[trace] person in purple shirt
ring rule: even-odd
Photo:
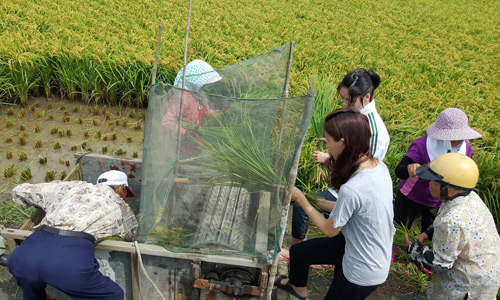
[[[439,204],[439,199],[432,196],[429,187],[429,180],[419,179],[416,173],[416,169],[422,165],[427,164],[441,154],[453,152],[462,154],[472,157],[472,151],[469,140],[481,137],[480,134],[468,126],[468,118],[464,112],[457,108],[447,108],[440,113],[434,123],[427,127],[427,136],[416,139],[411,144],[405,155],[395,170],[396,176],[401,180],[398,187],[398,191],[394,206],[394,221],[409,228],[412,226],[414,220],[421,215],[421,232],[424,232],[428,227],[432,225],[435,218],[435,209]]]

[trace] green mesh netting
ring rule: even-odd
[[[186,68],[185,89],[163,83],[157,83],[150,88],[149,101],[145,124],[139,226],[139,241],[163,246],[171,251],[216,254],[226,253],[254,257],[264,258],[267,251],[275,249],[281,228],[280,223],[285,196],[282,187],[296,178],[290,175],[293,160],[300,152],[300,147],[311,118],[314,95],[282,99],[290,45],[285,45],[243,62],[199,74],[189,74],[193,69]],[[202,88],[198,82],[207,83]]]

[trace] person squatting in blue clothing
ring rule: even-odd
[[[24,183],[15,187],[12,192],[14,202],[23,205],[32,205],[42,208],[46,213],[45,217],[30,236],[17,248],[13,252],[8,260],[9,270],[23,291],[23,300],[47,300],[45,289],[47,284],[65,293],[75,299],[99,299],[120,300],[124,299],[124,293],[119,285],[99,271],[99,265],[94,256],[94,245],[107,236],[119,236],[128,241],[133,241],[137,228],[137,222],[133,212],[125,201],[127,197],[135,197],[128,186],[127,174],[114,170],[101,174],[96,185],[82,181],[57,181],[35,184]]]
[[[341,98],[344,108],[354,109],[360,112],[368,118],[371,133],[370,140],[370,151],[375,159],[383,161],[389,146],[390,138],[387,129],[376,108],[375,101],[373,97],[374,92],[380,84],[381,80],[378,74],[372,70],[368,71],[363,68],[358,68],[346,74],[342,81],[337,87],[337,91]],[[296,202],[293,206],[292,227],[292,239],[291,246],[304,240],[309,226],[309,219],[307,215]],[[327,191],[321,192],[315,195],[325,199],[320,199],[317,204],[321,209],[327,213],[331,211],[338,196],[337,191],[330,187]],[[313,151],[313,158],[315,163],[326,164],[331,154],[318,151]]]

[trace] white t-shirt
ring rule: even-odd
[[[389,147],[390,139],[387,129],[383,121],[377,111],[375,104],[375,100],[373,100],[359,111],[367,117],[370,125],[370,129],[372,134],[370,140],[370,149],[374,157],[378,159],[379,161],[383,161]]]
[[[342,232],[346,241],[345,252],[342,263],[344,275],[349,282],[363,286],[368,286],[382,284],[387,278],[390,266],[391,252],[395,230],[393,223],[393,194],[391,177],[386,165],[380,161],[374,169],[363,169],[358,171],[344,184],[340,187],[338,200],[330,215],[334,222],[334,227],[342,226]]]

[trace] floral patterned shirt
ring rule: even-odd
[[[463,299],[467,293],[469,299],[495,299],[500,285],[500,239],[492,215],[481,199],[474,191],[466,196],[461,196],[445,203],[440,209],[439,213],[434,222],[434,232],[432,240],[433,250],[417,242],[411,244],[408,250],[412,258],[420,262],[427,268],[431,268],[435,273],[427,291],[428,299]]]
[[[137,221],[131,209],[125,201],[107,185],[101,184],[95,185],[82,181],[55,181],[48,183],[31,184],[27,183],[16,186],[12,192],[14,202],[23,205],[32,205],[42,208],[47,214],[36,228],[45,225],[61,229],[75,231],[82,231],[93,235],[97,241],[110,236],[119,236],[128,241],[133,241],[137,230]]]

